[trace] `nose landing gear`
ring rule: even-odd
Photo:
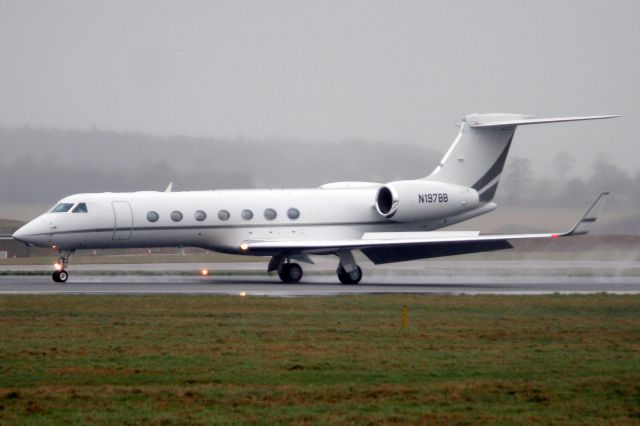
[[[59,282],[63,283],[67,281],[68,277],[68,273],[65,269],[66,265],[68,264],[71,253],[73,253],[73,250],[61,250],[58,260],[56,264],[56,270],[52,274],[52,278],[54,282]]]

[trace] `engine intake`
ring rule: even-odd
[[[387,218],[391,218],[395,214],[398,209],[398,197],[396,192],[392,188],[387,186],[382,186],[378,191],[376,198],[376,208],[379,214]]]

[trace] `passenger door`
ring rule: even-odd
[[[114,213],[114,225],[113,240],[131,240],[133,224],[133,215],[131,205],[126,201],[113,201],[112,206]]]

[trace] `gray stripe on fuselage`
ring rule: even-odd
[[[358,222],[336,223],[283,224],[227,225],[199,225],[177,226],[134,227],[116,228],[99,228],[41,233],[32,235],[57,235],[83,233],[102,232],[127,231],[155,231],[178,230],[198,230],[221,229],[256,228],[269,228],[284,227],[293,228],[306,227],[349,226],[372,225],[388,225],[399,223],[395,221],[378,221],[376,222]]]

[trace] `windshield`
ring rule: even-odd
[[[85,203],[80,203],[73,209],[73,213],[87,213],[88,211],[87,207]]]
[[[68,212],[74,204],[75,203],[61,203],[57,205],[50,211],[53,213],[64,212]]]

